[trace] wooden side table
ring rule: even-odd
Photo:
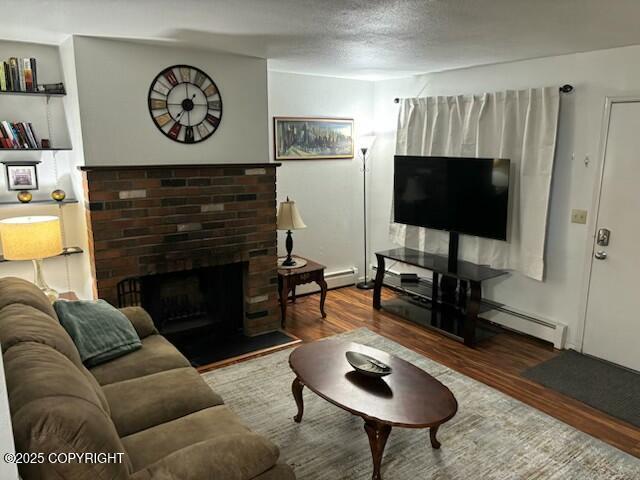
[[[75,292],[71,291],[67,292],[64,292],[60,293],[59,298],[63,300],[74,301],[78,301],[79,299],[76,294]]]
[[[315,282],[320,286],[321,291],[320,306],[320,311],[323,318],[326,318],[324,307],[327,291],[327,284],[324,278],[324,274],[325,266],[311,260],[305,258],[307,264],[299,268],[288,269],[278,268],[278,276],[280,303],[282,319],[282,327],[284,327],[286,322],[286,314],[288,298],[291,291],[292,295],[292,300],[294,303],[296,299],[295,286]]]

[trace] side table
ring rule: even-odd
[[[324,278],[324,274],[325,266],[311,260],[305,258],[307,264],[299,268],[292,268],[288,269],[278,268],[278,279],[280,302],[282,320],[282,327],[284,327],[286,322],[286,314],[288,298],[291,291],[292,295],[292,302],[296,301],[296,286],[313,282],[317,283],[320,287],[321,291],[320,306],[320,311],[323,318],[326,318],[324,307],[327,291],[327,284]]]

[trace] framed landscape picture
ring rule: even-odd
[[[301,160],[324,159],[348,159],[354,157],[353,119],[335,118],[289,117],[274,117],[274,138],[275,160]]]

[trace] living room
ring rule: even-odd
[[[32,1],[15,13],[0,35],[0,163],[0,339],[3,355],[0,371],[0,478],[265,479],[561,478],[628,479],[640,477],[640,359],[637,350],[635,271],[640,262],[632,247],[638,221],[625,213],[637,207],[636,127],[640,127],[640,39],[635,20],[640,10],[636,2],[504,2],[301,2],[291,1],[82,3]]]

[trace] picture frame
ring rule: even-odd
[[[12,191],[37,190],[39,189],[38,182],[37,165],[40,161],[13,161],[11,162],[3,162],[5,166],[6,179],[7,183],[7,190]]]
[[[354,159],[354,120],[350,118],[316,117],[295,117],[273,116],[274,156],[275,161],[290,160]]]

